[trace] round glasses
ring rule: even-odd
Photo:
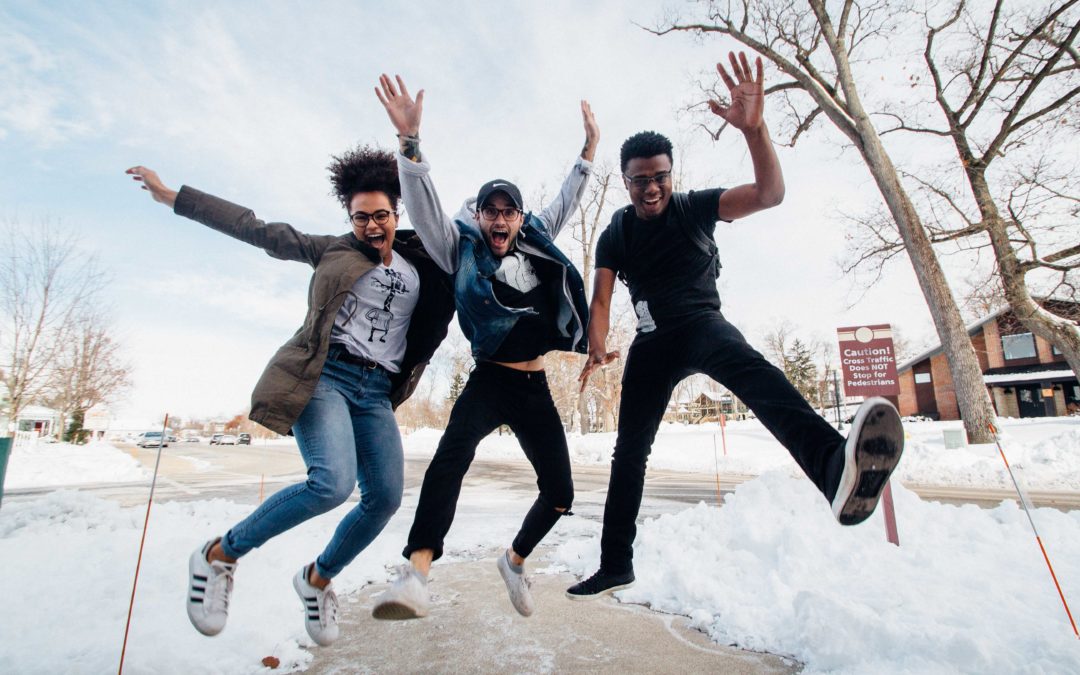
[[[365,212],[359,211],[352,213],[349,217],[350,221],[355,225],[362,227],[366,226],[370,220],[379,225],[385,225],[389,220],[392,215],[397,215],[397,211],[390,211],[382,209],[369,214]]]
[[[480,211],[484,218],[490,221],[495,221],[501,213],[507,222],[512,222],[522,215],[522,211],[515,207],[498,208],[491,206],[486,206],[480,209]]]

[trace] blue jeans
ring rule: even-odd
[[[400,435],[388,397],[390,385],[387,373],[381,368],[369,368],[328,358],[312,397],[292,429],[309,473],[306,482],[285,488],[271,496],[248,517],[230,529],[222,539],[221,546],[226,556],[238,558],[272,538],[315,516],[328,512],[346,501],[353,491],[354,478],[361,491],[361,500],[341,521],[329,543],[316,560],[316,568],[320,576],[329,579],[334,577],[374,540],[400,506],[403,489],[404,461]]]

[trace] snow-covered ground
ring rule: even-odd
[[[40,487],[67,487],[97,483],[111,483],[134,482],[148,480],[151,476],[152,467],[144,468],[132,457],[115,449],[112,445],[104,442],[96,442],[81,446],[64,443],[47,443],[40,440],[25,447],[19,447],[10,455],[4,485],[4,489],[14,489]]]
[[[792,475],[793,462],[755,421],[728,425],[722,440],[710,429],[667,425],[659,435],[650,466],[761,475],[741,485],[721,508],[703,504],[646,522],[639,530],[634,557],[638,584],[618,597],[687,616],[716,641],[790,656],[806,664],[807,672],[854,673],[1080,673],[1080,649],[1024,513],[1011,500],[989,510],[927,502],[893,482],[902,546],[885,543],[880,512],[858,528],[839,528],[809,481]],[[9,603],[0,618],[0,673],[111,672],[117,667],[145,508],[128,508],[78,491],[62,490],[31,500],[7,500],[0,511],[0,593]],[[208,640],[191,629],[183,609],[187,556],[200,539],[222,531],[248,513],[251,506],[220,500],[153,504],[125,666],[130,673],[257,672],[263,656],[276,655],[284,667],[301,668],[311,659],[290,577],[320,549],[343,511],[316,518],[273,540],[241,561],[228,630]],[[1022,465],[1029,488],[1080,491],[1080,419],[1004,422],[1003,444],[1012,464]],[[899,478],[924,484],[1005,486],[1007,479],[995,446],[945,450],[941,433],[950,423],[913,423]],[[523,506],[513,494],[473,490],[464,495],[447,546],[447,559],[469,559],[490,553],[512,538]],[[1080,513],[1037,508],[1033,514],[1065,596],[1080,610]],[[599,522],[570,517],[561,521],[545,543],[554,545],[546,559],[533,562],[533,569],[591,574],[599,559]],[[408,501],[383,534],[334,583],[347,604],[350,591],[388,579],[410,525],[413,503]],[[28,487],[30,474],[49,485],[86,475],[51,456],[16,457],[9,468]],[[606,463],[612,440],[610,434],[570,438],[576,462]],[[522,456],[512,438],[494,436],[483,442],[480,457]],[[410,452],[432,452],[439,434],[422,430],[405,439]],[[104,467],[124,453],[100,444],[90,449]]]

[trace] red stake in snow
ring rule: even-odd
[[[139,573],[152,501],[156,484],[162,450],[167,438],[168,414],[166,414],[164,419],[162,432],[158,448],[143,529],[139,549],[128,613],[124,636],[121,656],[117,675],[122,675],[131,620]]]
[[[988,426],[995,439],[997,447],[1020,499],[1021,505],[1028,519],[1043,557],[1046,563],[1075,635],[1080,639],[1080,633],[1074,620],[1053,568],[1029,510],[1029,502],[1026,494],[1021,487],[1009,464],[998,438],[997,430],[992,422]]]

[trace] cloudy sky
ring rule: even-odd
[[[426,89],[423,143],[445,206],[450,209],[494,175],[516,180],[527,196],[553,193],[582,144],[579,99],[589,99],[602,129],[598,159],[615,162],[621,140],[638,130],[655,129],[677,141],[690,187],[738,184],[753,177],[744,144],[734,135],[715,143],[678,110],[697,99],[693,80],[737,45],[727,40],[651,36],[637,25],[654,25],[663,6],[617,2],[471,3],[243,2],[43,3],[17,0],[0,5],[0,220],[30,229],[52,221],[72,233],[72,243],[112,272],[109,296],[119,334],[135,367],[134,390],[115,410],[122,417],[233,415],[245,409],[251,388],[268,359],[303,321],[309,268],[272,259],[261,251],[175,216],[148,198],[122,172],[136,163],[152,167],[174,189],[185,183],[252,208],[263,219],[288,222],[309,233],[345,232],[345,214],[329,194],[328,157],[360,142],[393,146],[393,132],[372,91],[380,72],[400,73],[413,89]],[[781,207],[717,229],[724,270],[720,286],[726,314],[751,337],[785,319],[807,336],[834,339],[836,326],[889,322],[916,341],[931,333],[929,317],[906,259],[892,266],[884,279],[867,290],[838,271],[848,225],[843,214],[858,214],[881,200],[867,172],[836,132],[822,127],[794,149],[779,149],[789,190]],[[959,268],[952,276],[959,286],[970,272]]]

